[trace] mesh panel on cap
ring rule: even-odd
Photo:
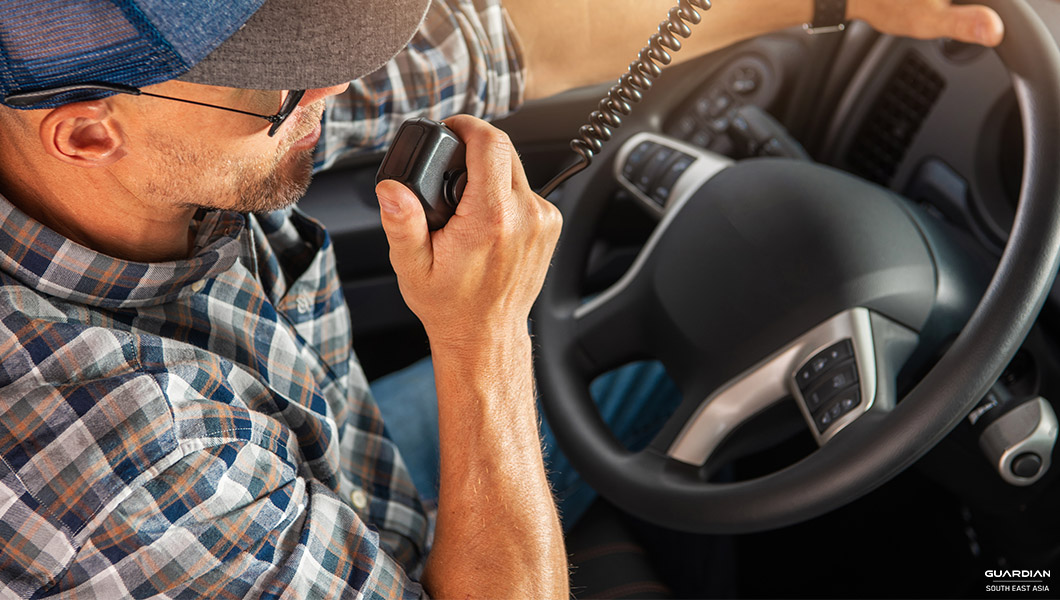
[[[80,0],[76,2],[57,2],[53,0],[0,0],[0,99],[12,92],[40,89],[75,83],[102,82],[141,86],[166,80],[187,69],[187,65],[147,20],[134,3],[128,0]],[[97,92],[76,92],[54,98],[30,108],[49,108],[72,101],[99,98],[108,94]]]
[[[30,2],[17,12],[0,15],[0,38],[8,56],[15,61],[39,61],[62,60],[65,56],[83,53],[86,47],[99,46],[117,46],[140,35],[116,6],[100,3],[85,7],[70,4],[53,6]],[[86,20],[86,12],[93,15]]]

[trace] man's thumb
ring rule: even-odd
[[[423,209],[414,193],[403,185],[393,180],[384,180],[377,185],[376,189],[382,224],[390,246],[390,257],[396,272],[400,275],[417,273],[429,269],[433,258],[431,239]]]

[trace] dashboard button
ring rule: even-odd
[[[709,116],[713,118],[725,114],[733,105],[733,98],[726,92],[722,91],[717,96],[713,98],[710,108]]]
[[[676,122],[671,131],[672,135],[681,139],[688,139],[696,133],[698,126],[696,119],[690,115],[685,115]]]
[[[709,97],[704,96],[698,99],[695,104],[694,109],[697,114],[704,119],[710,119],[712,115],[711,114],[713,103]]]
[[[749,94],[753,92],[757,89],[762,78],[762,74],[757,69],[752,66],[744,66],[736,69],[731,76],[730,85],[734,92],[741,94]]]
[[[1035,453],[1027,452],[1021,454],[1014,459],[1011,464],[1011,472],[1018,477],[1027,478],[1035,477],[1041,469],[1042,465],[1042,458]]]
[[[714,136],[712,132],[704,129],[700,129],[692,137],[690,141],[695,145],[704,148],[709,148],[714,139]]]
[[[709,125],[716,133],[723,133],[727,131],[730,125],[730,119],[727,115],[712,119],[709,123]]]

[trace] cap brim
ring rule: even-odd
[[[313,89],[349,82],[379,69],[408,43],[424,18],[430,0],[266,0],[260,9],[234,34],[179,79],[193,83],[251,89]]]

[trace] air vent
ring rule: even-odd
[[[895,71],[881,92],[854,139],[848,157],[848,167],[852,172],[882,185],[889,185],[910,144],[945,85],[943,78],[915,53],[910,52]]]

